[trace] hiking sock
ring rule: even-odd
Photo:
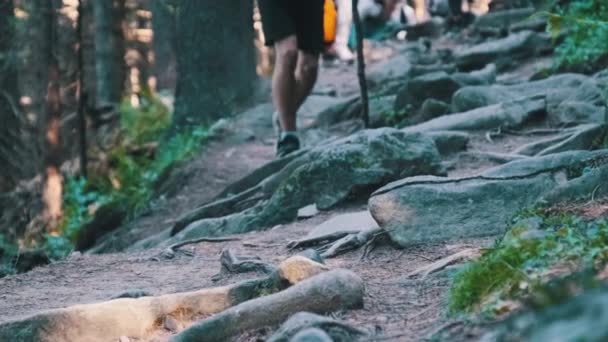
[[[280,116],[278,112],[276,110],[273,114],[272,118],[272,122],[273,126],[276,136],[280,138],[282,131],[281,125],[280,122]]]

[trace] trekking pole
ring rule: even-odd
[[[369,127],[369,102],[367,85],[365,73],[365,60],[363,52],[363,33],[361,21],[358,9],[358,0],[352,0],[353,21],[355,29],[356,37],[357,63],[357,73],[360,87],[362,108],[361,114],[365,129]]]

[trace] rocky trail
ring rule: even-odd
[[[375,129],[363,130],[357,117],[360,106],[354,66],[325,64],[314,94],[298,114],[305,146],[304,150],[275,161],[270,104],[264,103],[214,127],[215,138],[196,158],[177,168],[169,178],[166,197],[155,202],[147,213],[99,239],[88,253],[74,253],[63,261],[0,280],[0,340],[25,341],[79,340],[84,341],[259,341],[312,341],[293,337],[297,333],[321,336],[327,333],[336,341],[421,341],[453,323],[444,305],[453,269],[476,256],[506,230],[508,222],[520,209],[540,203],[559,203],[591,194],[596,198],[608,195],[608,150],[602,150],[607,131],[605,125],[608,73],[539,75],[550,62],[551,39],[538,22],[521,23],[522,10],[510,10],[481,16],[468,32],[457,35],[452,33],[415,42],[391,42],[372,47],[368,76],[371,87],[371,122]],[[329,313],[327,322],[320,317],[295,317],[278,330],[288,317],[302,311]],[[493,31],[501,25],[511,33],[503,37]],[[312,260],[322,255],[324,264]],[[327,336],[313,341],[328,341]]]

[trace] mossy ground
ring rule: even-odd
[[[478,311],[491,312],[498,302],[509,300],[520,300],[543,288],[548,282],[562,275],[585,270],[593,272],[601,271],[608,260],[608,221],[604,219],[587,220],[571,213],[542,209],[526,210],[514,220],[510,230],[503,237],[496,241],[495,246],[485,251],[481,258],[467,265],[455,276],[449,295],[449,311],[455,313]],[[555,269],[564,269],[565,264],[567,272],[556,272]]]

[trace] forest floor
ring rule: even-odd
[[[107,300],[130,289],[144,290],[155,295],[180,292],[234,283],[240,280],[253,278],[254,274],[224,275],[214,277],[220,270],[219,253],[227,247],[244,254],[259,256],[263,260],[275,264],[295,253],[286,247],[288,242],[302,237],[318,225],[335,216],[366,209],[366,198],[334,210],[323,212],[312,218],[274,227],[270,230],[239,235],[240,241],[216,243],[200,243],[186,248],[193,252],[192,256],[180,255],[170,260],[151,260],[162,251],[155,249],[138,252],[119,252],[111,254],[85,254],[75,253],[65,260],[34,269],[30,272],[0,279],[0,322],[31,315],[44,310]],[[335,314],[353,325],[377,333],[369,340],[396,341],[419,341],[443,325],[446,320],[444,305],[450,278],[444,274],[433,275],[424,279],[407,279],[409,273],[435,261],[468,248],[490,246],[495,236],[419,246],[401,249],[388,244],[380,244],[364,257],[364,250],[353,251],[326,261],[329,266],[350,269],[362,277],[366,286],[365,309]],[[161,231],[183,214],[210,200],[225,187],[274,158],[274,136],[270,120],[272,106],[263,104],[237,118],[223,138],[211,142],[197,157],[182,165],[183,185],[174,196],[156,203],[147,214],[129,223],[125,234],[113,236],[119,248]],[[317,89],[333,88],[338,90],[338,99],[356,94],[358,90],[354,65],[333,65],[323,67]],[[507,153],[530,141],[533,137],[514,135],[502,135],[490,141],[481,132],[472,139],[469,150]],[[486,160],[471,160],[456,156],[446,162],[451,165],[450,175],[462,176],[476,174],[482,170],[498,165]],[[537,59],[522,63],[507,74],[499,75],[506,81],[526,79],[541,66],[546,65],[547,60]],[[271,330],[261,330],[241,337],[241,341],[255,341],[268,335]],[[165,341],[169,333],[158,331],[149,337],[149,341]]]

